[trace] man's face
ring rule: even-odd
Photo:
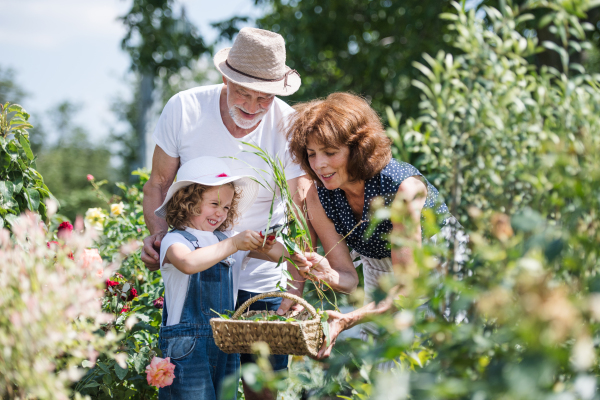
[[[274,99],[274,95],[255,91],[225,80],[224,77],[224,82],[227,86],[227,104],[230,115],[237,126],[243,129],[250,129],[257,125],[266,114]]]

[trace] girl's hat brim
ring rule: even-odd
[[[235,184],[236,189],[240,190],[240,198],[238,204],[238,213],[243,214],[254,202],[258,194],[259,185],[252,176],[245,175],[240,176],[230,176],[222,177],[208,176],[190,180],[183,180],[175,182],[169,189],[162,205],[155,211],[155,215],[161,218],[166,218],[167,208],[167,203],[177,191],[192,184],[196,183],[208,186],[220,186],[232,182]]]

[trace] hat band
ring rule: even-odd
[[[289,75],[293,73],[297,74],[299,78],[301,76],[300,75],[295,69],[291,69],[285,73],[283,77],[275,79],[271,79],[263,78],[251,75],[241,71],[233,67],[229,64],[227,59],[226,58],[225,62],[228,67],[234,71],[242,75],[255,79],[268,82],[275,82],[279,81],[284,80],[284,90],[287,86],[291,86],[292,85],[288,85],[287,80]]]

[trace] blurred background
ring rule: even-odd
[[[32,116],[31,140],[37,165],[48,187],[61,203],[61,213],[70,219],[101,203],[89,188],[87,174],[109,182],[104,188],[110,193],[114,182],[129,181],[133,169],[150,166],[153,145],[151,135],[164,104],[174,93],[194,86],[220,82],[220,77],[212,63],[212,54],[229,45],[243,26],[255,26],[281,33],[286,40],[288,65],[300,72],[304,84],[296,94],[285,99],[291,104],[327,95],[335,91],[351,91],[366,97],[386,121],[386,106],[403,119],[418,116],[419,92],[410,82],[420,74],[411,64],[422,59],[422,53],[435,54],[440,50],[449,50],[453,39],[438,15],[451,9],[448,0],[333,0],[327,1],[305,0],[90,0],[83,2],[75,0],[24,0],[16,1],[0,0],[0,99],[23,105]],[[594,11],[587,16],[597,29],[590,33],[595,47],[583,53],[581,63],[592,72],[599,70],[597,53],[599,12]],[[561,65],[556,52],[543,52],[533,60],[536,64]],[[503,1],[470,0],[460,3],[467,9],[487,4],[495,6]],[[552,36],[543,29],[532,29],[530,35]]]

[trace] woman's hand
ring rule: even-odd
[[[251,230],[247,230],[232,237],[233,242],[235,246],[238,251],[252,251],[262,249],[262,240],[259,233]]]
[[[318,360],[326,358],[330,356],[332,349],[335,344],[337,338],[341,332],[347,329],[347,325],[345,319],[345,314],[339,312],[333,311],[327,311],[329,318],[328,317],[329,328],[330,342],[328,347],[327,344],[327,340],[328,339],[324,338],[323,344],[316,357]]]
[[[331,277],[333,270],[327,259],[317,253],[311,252],[307,252],[303,254],[296,254],[291,257],[299,268],[299,271],[302,277],[313,280],[323,280],[327,282],[331,282]]]

